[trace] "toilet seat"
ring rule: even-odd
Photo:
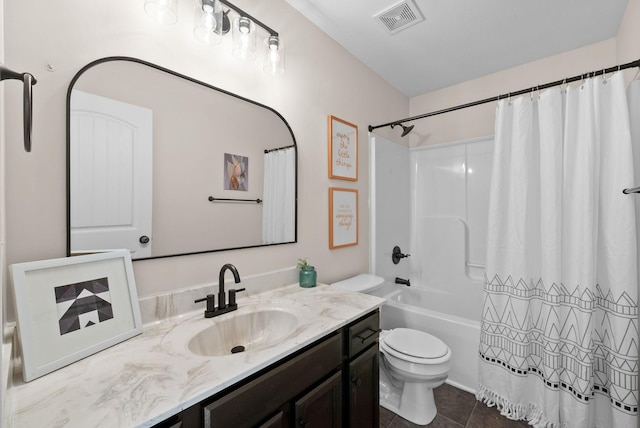
[[[437,364],[444,359],[448,359],[450,351],[447,345],[442,341],[436,337],[424,332],[412,329],[404,328],[396,328],[383,335],[380,340],[381,349],[398,358],[411,362],[423,364]]]

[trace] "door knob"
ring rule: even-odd
[[[148,236],[144,235],[139,238],[139,242],[142,244],[146,244],[149,243],[150,239]]]

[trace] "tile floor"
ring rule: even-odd
[[[488,407],[484,404],[476,400],[474,395],[446,384],[434,389],[436,405],[438,412],[436,418],[426,427],[433,428],[520,428],[531,427],[524,421],[512,421],[499,414],[495,407]],[[413,428],[422,427],[406,420],[384,408],[380,406],[380,428]]]

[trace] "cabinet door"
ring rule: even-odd
[[[284,420],[284,415],[282,410],[275,415],[263,423],[259,425],[259,428],[281,428],[285,427]]]
[[[349,397],[349,412],[348,419],[349,427],[355,428],[366,427],[379,427],[379,356],[378,347],[377,343],[351,362],[348,367]]]
[[[295,402],[295,427],[304,428],[337,428],[342,427],[342,372],[339,371],[317,387]]]
[[[207,428],[252,428],[258,426],[264,420],[283,408],[283,406],[333,372],[341,367],[342,335],[334,334],[325,340],[284,363],[249,381],[242,386],[217,398],[203,407],[203,425]]]

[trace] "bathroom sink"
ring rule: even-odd
[[[193,336],[188,343],[188,349],[195,354],[205,356],[223,356],[260,350],[279,343],[289,337],[299,323],[295,315],[287,311],[272,309],[266,309],[239,314],[226,318],[212,319],[213,324]]]

